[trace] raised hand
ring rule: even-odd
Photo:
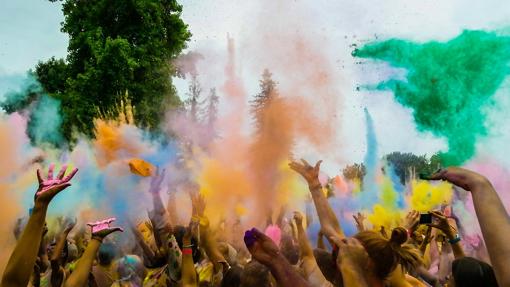
[[[161,185],[165,177],[166,171],[166,169],[164,169],[160,172],[159,168],[156,169],[156,173],[151,179],[149,192],[153,194],[155,193],[159,193],[161,189]]]
[[[431,211],[430,213],[432,216],[434,220],[431,224],[427,224],[428,226],[436,228],[444,232],[450,239],[456,235],[456,229],[452,226],[449,224],[448,219],[444,214],[438,211]]]
[[[413,232],[419,224],[420,214],[418,211],[412,210],[406,215],[404,226],[409,232]]]
[[[198,192],[191,192],[189,193],[192,203],[192,215],[195,216],[203,217],[204,215],[205,210],[206,206],[205,197],[204,199],[203,195]]]
[[[363,213],[357,212],[357,214],[353,214],[353,217],[355,221],[356,225],[358,231],[364,231],[365,229],[364,225],[364,221],[366,218],[366,217]]]
[[[75,167],[66,177],[65,174],[67,169],[67,165],[63,165],[58,175],[54,178],[53,174],[55,166],[54,164],[50,164],[47,177],[45,180],[41,175],[41,172],[38,168],[37,175],[39,185],[38,189],[35,195],[35,202],[47,204],[51,201],[54,196],[71,185],[70,181],[79,170]]]
[[[302,225],[303,223],[303,217],[302,213],[295,211],[297,212],[294,212],[293,218],[295,222],[298,227],[300,226],[304,226]]]
[[[245,244],[254,259],[267,266],[271,266],[272,263],[279,257],[280,253],[279,249],[276,245],[273,240],[257,229],[253,228],[245,232],[244,239]]]
[[[64,232],[65,232],[69,233],[76,225],[77,223],[77,218],[72,219],[68,218],[66,218],[66,220],[64,222]]]
[[[447,181],[468,191],[484,186],[489,186],[491,185],[487,178],[475,172],[466,169],[455,167],[448,167],[450,168],[441,169],[432,175],[427,177],[423,177],[424,179],[433,180],[443,180]]]
[[[311,166],[306,160],[302,159],[301,158],[301,163],[300,163],[296,161],[292,161],[289,163],[289,167],[293,170],[297,172],[305,178],[310,187],[320,187],[321,185],[319,179],[320,166],[322,162],[322,160],[318,161],[315,165],[316,166]]]
[[[91,227],[92,238],[101,241],[107,236],[112,233],[118,231],[123,232],[123,229],[119,227],[112,227],[109,225],[117,219],[115,218],[110,218],[104,220],[91,223],[87,223],[87,225]]]

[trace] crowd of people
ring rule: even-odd
[[[358,231],[353,237],[346,237],[319,180],[320,160],[315,166],[303,161],[290,163],[290,167],[305,179],[320,223],[320,229],[316,247],[307,236],[307,229],[310,225],[310,216],[297,212],[281,212],[276,221],[269,218],[266,225],[243,232],[240,222],[211,224],[206,215],[206,203],[198,188],[190,191],[192,215],[188,224],[178,224],[175,219],[175,205],[163,203],[160,193],[165,171],[158,172],[152,177],[149,191],[154,205],[148,220],[140,224],[133,223],[124,227],[134,234],[135,242],[128,243],[122,239],[124,228],[114,226],[115,217],[88,223],[87,232],[78,232],[71,238],[70,233],[76,226],[76,220],[61,219],[55,227],[47,229],[46,218],[48,207],[56,195],[69,187],[78,170],[74,169],[68,175],[66,165],[54,176],[54,165],[50,165],[47,176],[37,171],[39,186],[34,197],[34,204],[27,222],[14,231],[17,242],[2,276],[1,286],[74,286],[225,286],[259,287],[272,286],[293,287],[316,286],[458,286],[510,286],[510,254],[510,219],[504,206],[490,182],[484,176],[465,169],[454,167],[439,170],[425,179],[447,181],[471,193],[482,234],[480,252],[489,256],[468,257],[464,251],[465,245],[458,227],[462,220],[448,212],[447,206],[428,212],[433,219],[427,223],[420,223],[420,212],[410,211],[393,230],[367,226],[363,213],[357,213],[354,218]]]

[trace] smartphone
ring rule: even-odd
[[[424,213],[426,214],[420,214],[420,216],[419,223],[422,224],[431,224],[432,222],[432,215],[428,213]]]

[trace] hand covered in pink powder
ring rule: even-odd
[[[116,220],[116,218],[110,218],[104,220],[91,223],[87,223],[87,225],[91,227],[92,237],[92,238],[97,239],[101,241],[107,236],[112,233],[118,231],[123,232],[123,229],[119,227],[110,227],[110,224]]]
[[[39,185],[38,189],[35,195],[35,202],[45,204],[49,204],[53,197],[61,191],[72,185],[71,184],[70,181],[79,170],[75,167],[66,177],[65,174],[67,169],[67,165],[63,165],[58,175],[54,178],[53,174],[55,165],[51,164],[48,170],[48,175],[46,179],[41,176],[41,172],[38,168],[37,175]]]

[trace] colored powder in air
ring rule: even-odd
[[[410,206],[412,210],[416,210],[420,212],[426,212],[437,209],[439,207],[443,204],[447,204],[451,202],[453,192],[451,184],[444,182],[440,182],[436,184],[426,181],[418,181],[414,180],[411,182],[412,192],[409,201]]]
[[[377,140],[374,126],[372,118],[370,114],[365,107],[366,132],[367,149],[364,160],[364,164],[366,168],[366,174],[363,179],[363,184],[361,193],[357,193],[358,199],[362,209],[369,208],[378,201],[378,189],[379,187],[376,181],[377,179],[377,166],[378,162],[377,153]]]
[[[353,56],[381,60],[390,63],[393,67],[407,69],[406,80],[391,79],[378,84],[377,90],[392,90],[397,101],[406,107],[412,108],[414,119],[420,131],[431,131],[434,135],[446,138],[449,148],[441,157],[443,165],[460,165],[475,155],[476,141],[487,134],[486,119],[486,109],[494,105],[494,95],[510,71],[510,38],[493,33],[481,31],[465,31],[457,37],[447,42],[429,42],[420,44],[398,39],[394,39],[368,44],[353,52]]]

